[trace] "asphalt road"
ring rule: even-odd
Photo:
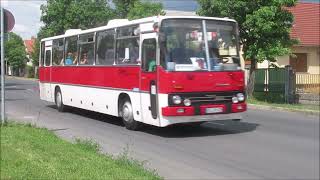
[[[74,108],[65,113],[59,113],[52,103],[43,102],[39,99],[38,82],[27,80],[7,78],[6,83],[6,97],[7,113],[10,119],[35,123],[36,125],[50,129],[60,136],[68,140],[79,138],[92,139],[102,145],[102,151],[114,154],[128,153],[129,156],[144,162],[146,167],[156,170],[159,174],[167,179],[319,179],[319,117],[299,113],[264,110],[249,110],[244,120],[240,122],[224,121],[218,121],[214,123],[206,123],[197,128],[191,128],[187,126],[160,128],[148,126],[141,131],[130,131],[125,129],[119,119],[105,115]]]

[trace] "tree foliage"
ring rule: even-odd
[[[127,18],[131,20],[133,19],[137,19],[151,16],[160,15],[165,15],[165,12],[163,11],[163,7],[161,3],[150,2],[146,1],[134,0],[112,0],[115,5],[115,10],[117,18]]]
[[[36,39],[34,43],[33,50],[31,54],[31,57],[33,66],[38,66],[39,62],[40,47],[40,43],[38,39]]]
[[[139,0],[112,0],[112,2],[113,2],[115,6],[115,10],[117,18],[127,18],[127,16],[129,12],[134,6],[135,3],[141,1]]]
[[[14,71],[18,70],[19,68],[23,68],[25,65],[26,55],[24,43],[21,37],[16,34],[12,32],[11,31],[8,35],[9,37],[8,41],[5,42],[5,57],[8,61],[8,64],[12,67]]]
[[[50,36],[62,34],[68,29],[83,29],[92,28],[101,25],[106,25],[109,20],[114,17],[114,12],[109,5],[106,0],[47,0],[46,4],[41,6],[41,12],[42,10],[41,19],[45,26],[41,29],[40,34],[45,37]]]
[[[244,58],[251,61],[251,65],[249,82],[250,90],[249,94],[251,94],[253,90],[254,71],[257,63],[266,60],[272,62],[276,62],[276,57],[285,55],[291,53],[291,48],[293,44],[297,43],[297,41],[290,38],[290,31],[295,17],[285,8],[294,6],[298,0],[259,0],[255,1],[243,0],[198,0],[200,8],[197,12],[199,15],[221,17],[229,17],[234,19],[239,23],[240,41],[243,47]]]
[[[114,0],[112,1],[115,7],[111,8],[108,0],[47,0],[46,4],[41,6],[41,20],[44,25],[39,31],[37,35],[37,39],[36,43],[34,47],[34,52],[32,55],[32,59],[35,60],[35,65],[38,64],[39,54],[39,40],[47,37],[64,34],[67,29],[86,29],[104,25],[106,25],[109,20],[117,18],[124,18],[133,19],[156,15],[164,15],[162,4],[158,3],[154,3],[138,0]]]

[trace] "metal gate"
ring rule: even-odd
[[[254,91],[257,92],[262,92],[279,93],[283,95],[284,97],[284,101],[287,103],[294,103],[295,101],[295,74],[291,67],[292,66],[287,66],[284,68],[273,68],[261,69],[257,69],[255,73],[255,82]]]

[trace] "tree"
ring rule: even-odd
[[[127,18],[131,20],[134,19],[142,18],[150,16],[161,15],[165,15],[165,12],[163,11],[163,7],[161,3],[156,3],[138,0],[112,0],[115,5],[115,13],[118,19],[119,18]]]
[[[39,62],[40,40],[47,37],[64,34],[66,30],[71,29],[86,29],[95,27],[107,24],[108,20],[114,18],[114,10],[110,6],[106,0],[47,0],[47,3],[41,6],[41,21],[45,24],[40,29],[38,33],[33,52],[31,55],[33,60],[33,65],[37,66]]]
[[[114,17],[114,12],[111,8],[106,0],[47,0],[46,4],[41,6],[41,10],[42,12],[41,16],[41,20],[44,24],[44,27],[40,31],[38,35],[43,36],[39,38],[57,35],[64,34],[67,29],[84,29],[91,28],[102,25],[106,25],[108,21]]]
[[[127,15],[127,18],[131,20],[132,19],[137,19],[146,17],[150,16],[161,15],[165,15],[165,12],[163,11],[163,7],[161,3],[157,3],[147,2],[136,1],[133,6],[129,11]]]
[[[39,62],[40,47],[40,43],[38,39],[35,39],[35,40],[32,53],[31,52],[31,57],[33,66],[38,66]]]
[[[254,73],[256,68],[256,64],[265,60],[272,62],[276,62],[276,57],[285,55],[291,53],[291,48],[293,44],[297,43],[297,41],[290,38],[290,32],[293,22],[293,16],[287,9],[287,7],[291,7],[296,4],[297,0],[258,0],[254,1],[244,0],[198,0],[200,7],[197,13],[200,15],[222,17],[229,17],[234,19],[239,23],[240,38],[240,42],[243,48],[244,58],[251,61],[251,65],[249,75],[248,89],[247,90],[249,95],[252,95],[254,84]]]
[[[9,40],[5,42],[5,57],[8,61],[8,65],[12,67],[13,68],[13,72],[17,72],[19,69],[24,67],[25,65],[26,55],[24,43],[21,37],[16,34],[12,32],[11,32],[7,35],[9,36]]]
[[[117,18],[127,18],[129,11],[133,8],[135,3],[138,2],[140,2],[140,0],[112,0],[113,4],[114,2],[115,7],[115,11],[117,15]]]

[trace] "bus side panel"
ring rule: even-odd
[[[55,102],[54,101],[51,89],[50,78],[50,67],[40,67],[39,70],[39,85],[40,95],[40,99],[43,100],[51,102]]]
[[[56,84],[52,84],[54,87],[59,86],[62,93],[63,103],[66,105],[79,108],[98,112],[115,116],[118,116],[118,98],[120,93],[124,93],[128,94],[131,100],[133,107],[134,112],[140,111],[140,113],[134,113],[134,118],[138,121],[142,121],[141,117],[140,106],[139,107],[140,101],[140,97],[138,92],[129,92],[111,89],[99,88],[93,87],[89,87],[74,85]]]
[[[139,76],[140,66],[123,67],[125,66],[112,66],[108,67],[98,66],[64,66],[62,67],[52,67],[52,79],[51,79],[53,83],[61,84],[65,84],[86,86],[90,86],[104,88],[122,89],[131,91],[136,88],[139,88]]]
[[[156,126],[160,126],[160,123],[159,118],[154,119],[153,117],[152,119],[151,113],[150,106],[151,108],[150,97],[150,90],[149,90],[140,93],[141,99],[141,114],[143,114],[143,122],[146,124],[150,124]]]
[[[62,92],[63,100],[64,104],[71,106],[103,113],[118,116],[118,98],[121,92],[129,95],[133,107],[135,120],[142,121],[141,114],[140,92],[135,90],[139,87],[139,74],[140,68],[138,67],[88,67],[82,66],[84,67],[63,66],[65,67],[53,67],[52,72],[52,91],[54,92],[55,87],[59,86]]]

